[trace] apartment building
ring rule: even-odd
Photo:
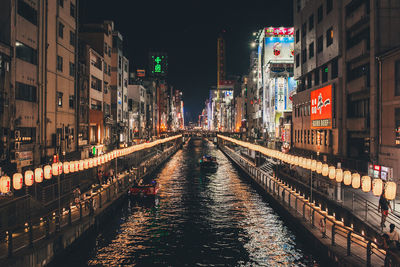
[[[110,21],[106,21],[98,24],[85,24],[81,26],[79,34],[80,42],[82,46],[82,53],[81,57],[85,63],[88,75],[88,84],[89,100],[87,104],[89,108],[89,132],[88,130],[89,142],[92,145],[96,145],[97,151],[105,151],[115,146],[116,139],[112,135],[112,130],[115,123],[115,119],[112,115],[111,110],[112,101],[111,86],[111,71],[112,61],[111,57],[112,43],[112,32],[115,25]]]
[[[57,154],[61,156],[77,150],[77,133],[76,128],[77,124],[76,109],[76,56],[77,36],[76,32],[77,24],[77,6],[75,0],[60,0],[47,2],[47,9],[46,28],[44,31],[45,38],[44,42],[47,44],[45,56],[46,80],[46,92],[44,95],[44,104],[46,109],[45,122],[40,125],[47,128],[43,130],[45,133],[45,144],[47,157]]]

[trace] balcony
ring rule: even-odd
[[[363,75],[363,76],[349,82],[347,82],[346,87],[348,94],[351,94],[364,91],[367,91],[369,88],[367,77],[367,75]]]
[[[346,122],[347,130],[350,131],[365,131],[368,129],[367,124],[367,118],[362,117],[360,118],[347,118]]]
[[[367,41],[368,40],[364,39],[358,43],[350,48],[346,50],[346,61],[351,61],[357,58],[361,58],[361,57],[369,55],[369,50],[367,46]]]

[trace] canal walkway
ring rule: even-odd
[[[371,240],[361,233],[356,233],[351,227],[345,226],[343,221],[337,220],[335,216],[331,215],[321,207],[309,202],[309,199],[302,194],[295,188],[284,181],[270,175],[256,167],[254,163],[242,157],[235,151],[230,148],[224,146],[220,148],[253,179],[261,187],[278,202],[295,218],[302,223],[307,230],[327,249],[327,256],[337,261],[341,260],[355,266],[383,266],[386,255],[386,251],[380,248],[377,240]]]
[[[0,242],[0,266],[10,266],[11,262],[17,266],[26,266],[19,263],[15,259],[26,256],[25,249],[34,249],[55,238],[69,229],[74,226],[77,231],[87,230],[98,222],[98,217],[106,210],[117,200],[126,195],[127,190],[134,180],[139,180],[151,173],[161,164],[173,154],[177,151],[178,147],[173,146],[143,162],[142,172],[138,172],[138,169],[126,170],[116,175],[114,179],[107,184],[99,185],[93,185],[91,190],[81,194],[81,200],[79,204],[72,204],[62,210],[62,216],[59,224],[57,221],[56,214],[56,210],[48,213],[48,216],[40,218],[39,223],[30,225],[27,223],[24,229],[13,232],[9,231],[4,242]],[[52,245],[55,251],[64,249],[66,245],[71,243],[75,240],[70,240],[70,243],[58,244],[55,240]],[[49,263],[46,260],[42,261],[36,260],[37,264],[32,264],[40,266]],[[78,236],[83,234],[79,232]]]

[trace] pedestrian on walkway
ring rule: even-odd
[[[399,246],[399,235],[397,231],[395,229],[395,224],[391,223],[393,224],[390,224],[390,229],[387,233],[388,236],[390,241],[394,243],[393,244],[397,249]]]
[[[386,228],[385,222],[387,217],[389,213],[389,207],[392,213],[392,209],[389,202],[386,198],[385,195],[385,191],[383,190],[379,200],[378,211],[379,212],[381,212],[381,225],[382,231],[385,226]]]
[[[77,208],[80,203],[81,192],[79,186],[79,185],[73,190],[74,200],[74,201]]]

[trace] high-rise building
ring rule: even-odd
[[[366,171],[369,163],[379,164],[379,127],[380,123],[379,114],[380,89],[377,57],[400,44],[400,35],[388,29],[398,28],[400,24],[396,13],[386,11],[399,9],[399,2],[370,0],[358,1],[344,0],[340,1],[326,0],[319,0],[301,1],[295,0],[294,11],[295,33],[295,77],[299,83],[297,94],[293,98],[294,102],[293,123],[293,140],[296,148],[328,155],[332,154],[350,168]]]
[[[113,22],[109,21],[96,24],[85,24],[80,27],[79,37],[80,39],[80,60],[85,62],[88,79],[88,100],[80,96],[80,103],[85,103],[89,111],[89,118],[88,127],[80,127],[80,135],[88,136],[89,146],[96,146],[96,151],[106,151],[108,146],[115,146],[116,140],[112,135],[112,130],[115,123],[115,118],[111,113],[111,106],[113,102],[111,90],[111,66],[112,33],[114,26]],[[85,91],[81,87],[80,92]],[[83,142],[81,146],[86,146]]]

